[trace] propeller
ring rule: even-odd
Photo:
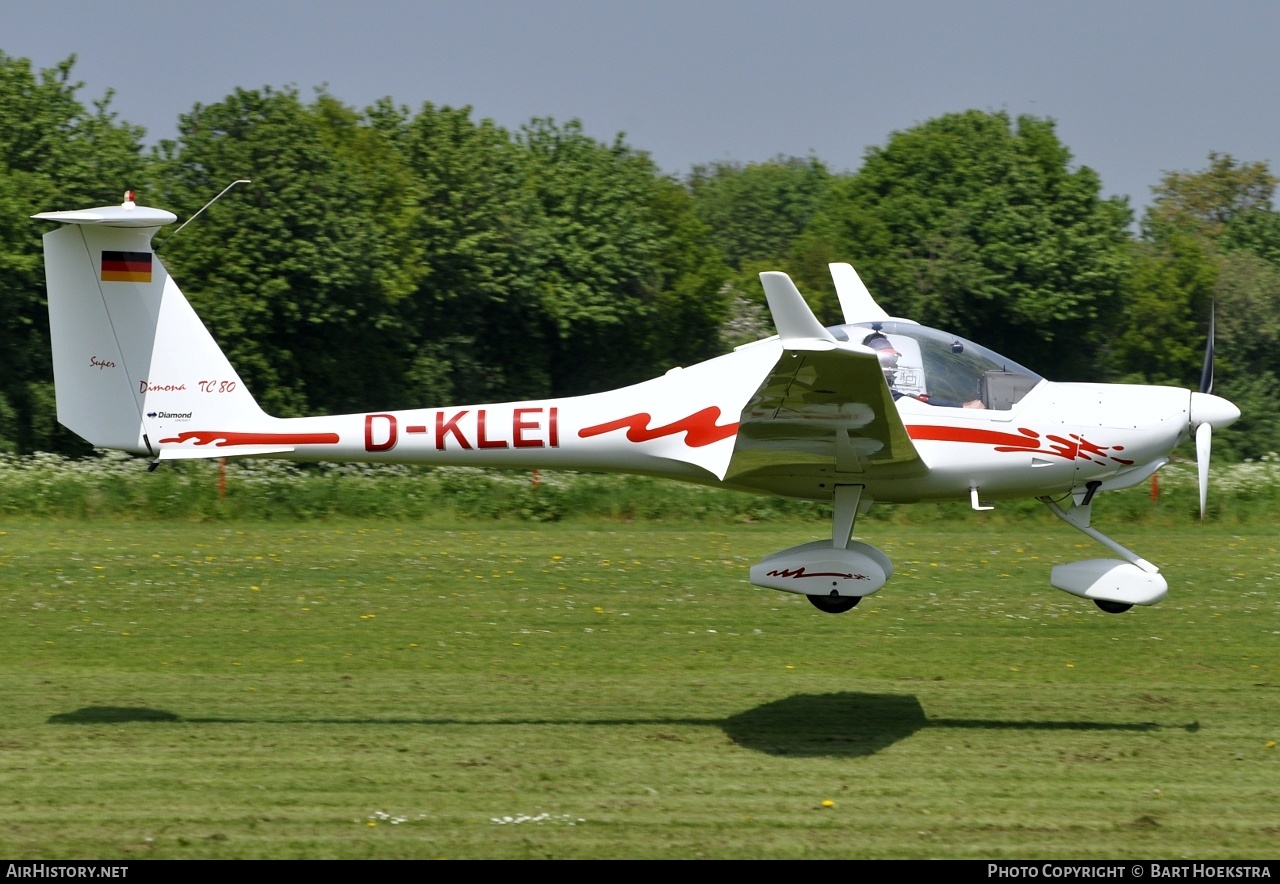
[[[1214,345],[1215,331],[1214,306],[1211,301],[1211,313],[1206,348],[1199,389],[1200,393],[1211,394],[1214,380]]]
[[[1210,455],[1212,431],[1212,424],[1205,422],[1196,426],[1195,435],[1199,492],[1200,519],[1204,521],[1206,509],[1208,486]]]
[[[1201,521],[1205,518],[1207,499],[1212,431],[1214,427],[1223,428],[1232,424],[1240,417],[1240,410],[1228,400],[1212,394],[1214,375],[1214,319],[1212,307],[1199,391],[1191,394],[1189,419],[1195,433],[1200,510]]]

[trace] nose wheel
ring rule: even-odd
[[[1052,568],[1050,582],[1055,587],[1095,602],[1096,606],[1105,613],[1118,614],[1126,612],[1134,605],[1150,605],[1159,602],[1167,593],[1168,585],[1158,568],[1125,547],[1090,526],[1092,498],[1098,487],[1091,484],[1080,502],[1073,502],[1066,511],[1048,496],[1039,498],[1057,517],[1119,555],[1124,559],[1091,559],[1057,565]]]
[[[838,614],[846,612],[857,606],[862,599],[862,596],[840,596],[834,591],[829,595],[807,595],[806,597],[813,606],[826,613]]]

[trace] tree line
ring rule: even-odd
[[[635,382],[773,332],[756,274],[765,268],[789,271],[823,322],[841,321],[827,262],[851,261],[887,311],[968,336],[1053,379],[1197,385],[1211,309],[1217,317],[1217,391],[1242,406],[1242,422],[1215,440],[1215,452],[1256,457],[1277,448],[1270,399],[1280,367],[1280,221],[1271,203],[1277,181],[1266,165],[1211,153],[1205,170],[1167,173],[1138,224],[1126,198],[1103,198],[1096,173],[1075,165],[1049,119],[970,110],[929,120],[868,149],[858,172],[835,172],[816,157],[698,165],[682,179],[667,175],[620,136],[609,144],[587,137],[579,123],[534,119],[512,132],[461,109],[424,104],[415,111],[386,99],[360,111],[323,92],[306,101],[293,89],[242,89],[180,117],[177,138],[146,150],[141,129],[116,118],[109,96],[84,104],[70,59],[46,71],[0,54],[0,450],[82,452],[84,445],[56,424],[39,224],[28,219],[35,212],[118,203],[125,188],[187,220],[234,179],[248,178],[172,240],[172,227],[157,236],[159,253],[265,409],[281,416],[574,395]]]

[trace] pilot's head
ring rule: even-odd
[[[892,388],[900,354],[885,335],[879,331],[874,331],[863,340],[862,344],[875,350],[887,383]]]

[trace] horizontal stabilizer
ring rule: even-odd
[[[95,225],[130,228],[159,227],[174,223],[177,219],[176,215],[164,210],[137,205],[127,201],[124,205],[100,207],[86,210],[46,212],[30,216],[34,219],[56,222],[66,224]]]

